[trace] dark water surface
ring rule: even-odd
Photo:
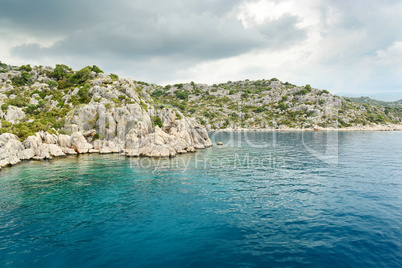
[[[215,147],[170,159],[126,158],[116,155],[84,155],[49,161],[25,163],[0,171],[0,267],[207,267],[276,267],[280,266],[331,267],[397,267],[402,265],[402,132],[306,133],[227,133],[211,133],[214,141],[223,141],[227,146]]]

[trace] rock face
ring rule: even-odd
[[[41,160],[75,154],[92,153],[106,154],[111,153],[119,153],[131,157],[141,156],[154,157],[172,157],[182,153],[193,152],[197,149],[213,146],[204,127],[196,123],[194,119],[185,118],[177,119],[174,111],[170,109],[155,110],[151,109],[146,112],[136,105],[120,109],[114,109],[113,112],[103,110],[100,105],[95,109],[88,109],[88,107],[78,111],[78,117],[83,120],[80,125],[72,125],[70,129],[79,130],[70,136],[61,134],[57,135],[39,131],[35,136],[29,136],[25,141],[20,142],[17,136],[7,133],[0,135],[0,168],[5,166],[18,164],[22,160]],[[88,130],[85,120],[93,120],[90,118],[98,118],[95,130]],[[155,125],[151,118],[159,118],[158,122],[162,127]],[[104,139],[98,139],[99,136],[108,137]],[[101,115],[105,121],[100,121]],[[106,128],[107,122],[110,129]],[[94,138],[96,132],[98,137]],[[109,126],[112,121],[112,127]]]
[[[83,135],[83,134],[79,132],[75,132],[71,137],[71,145],[74,150],[78,153],[80,154],[84,153],[88,153],[91,148],[92,150],[93,146],[90,144],[89,144]]]
[[[25,113],[23,112],[21,108],[16,107],[12,106],[9,106],[6,114],[4,117],[5,120],[11,123],[15,123],[21,119],[22,119],[25,117]]]

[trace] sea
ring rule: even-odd
[[[118,154],[105,155],[89,154],[42,161],[25,162],[0,171],[0,267],[402,267],[402,132],[333,132],[209,132],[214,147],[166,159],[146,158],[127,158]]]

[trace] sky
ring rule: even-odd
[[[115,73],[122,77],[164,85],[191,81],[208,84],[249,79],[251,80],[276,78],[298,85],[310,84],[315,88],[348,94],[384,94],[402,92],[402,0],[241,0],[149,0],[145,1],[133,0],[96,0],[73,0],[65,1],[43,0],[0,0],[0,61],[13,65],[27,64],[53,66],[60,63],[66,64],[77,70],[89,65],[97,65],[107,73]]]

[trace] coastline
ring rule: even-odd
[[[347,132],[360,131],[365,131],[369,132],[378,131],[402,131],[402,125],[397,125],[391,124],[393,125],[386,125],[356,126],[347,127],[343,128],[323,127],[316,126],[311,128],[240,128],[232,129],[234,128],[218,129],[209,129],[206,131],[213,132],[299,132],[306,131],[311,132],[318,131],[316,132],[331,131],[343,131]]]
[[[154,155],[149,152],[148,154],[133,153],[129,150],[122,148],[116,144],[111,146],[113,142],[110,142],[110,148],[101,148],[104,146],[86,146],[86,141],[82,136],[81,138],[84,146],[77,146],[86,148],[84,150],[71,145],[64,147],[60,147],[60,142],[53,141],[48,143],[44,140],[38,141],[37,146],[28,146],[25,150],[21,148],[25,154],[20,154],[16,155],[6,163],[4,161],[0,161],[0,173],[3,168],[11,167],[22,162],[38,161],[49,160],[71,156],[77,156],[81,154],[118,154],[127,157],[152,157],[150,158],[166,157],[170,158],[176,156],[176,154],[164,154]],[[324,128],[320,127],[306,128],[295,128],[265,129],[243,128],[233,129],[229,128],[225,129],[212,129],[206,131],[210,132],[301,132],[305,131],[312,132],[322,132],[326,131],[331,132],[337,131],[344,132],[356,132],[393,131],[402,131],[402,125],[376,125],[374,126],[356,126],[344,128]],[[194,152],[198,149],[203,149],[214,145],[211,143],[203,146],[194,146],[197,147],[191,150],[177,152],[177,154],[188,153]],[[36,151],[38,149],[39,144],[45,147],[40,149],[40,157]],[[14,139],[12,145],[18,147],[18,141]],[[83,134],[79,133],[77,134],[81,136]],[[38,138],[38,136],[30,136],[33,137]],[[45,148],[46,152],[42,153]],[[35,147],[35,151],[31,149]],[[96,149],[93,147],[99,147]],[[27,152],[29,156],[26,155]]]

